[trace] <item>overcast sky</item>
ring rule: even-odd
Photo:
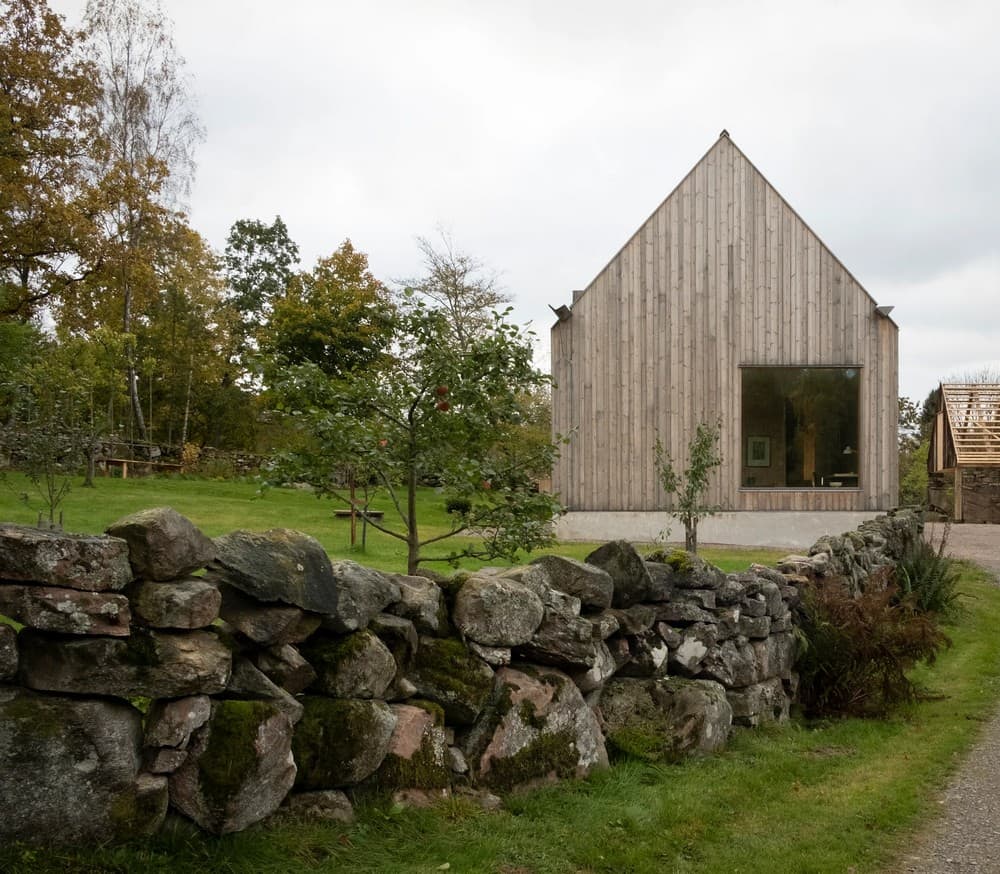
[[[445,226],[459,248],[491,264],[513,298],[517,321],[531,321],[540,338],[539,359],[548,365],[549,305],[570,303],[572,289],[584,287],[712,144],[723,128],[877,300],[891,305],[900,328],[900,392],[921,400],[938,381],[1000,362],[1000,15],[992,2],[809,2],[514,0],[499,3],[426,0],[164,0],[207,133],[190,202],[191,223],[220,250],[235,219],[283,217],[307,267],[348,238],[369,255],[373,273],[385,280],[419,274],[421,259],[414,240]],[[49,0],[73,24],[80,20],[85,0]]]

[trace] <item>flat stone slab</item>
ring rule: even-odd
[[[208,627],[219,617],[222,597],[217,586],[197,578],[189,578],[174,582],[140,582],[129,590],[132,607],[137,617],[147,625],[158,628],[190,629]]]
[[[9,584],[0,584],[0,613],[34,629],[58,633],[86,635],[128,636],[131,612],[128,599],[122,595],[99,592],[87,592],[61,587]]]
[[[84,637],[77,639],[54,638],[41,632],[24,630],[19,636],[20,654],[19,676],[23,685],[38,690],[88,695],[105,695],[127,699],[135,697],[168,698],[223,692],[229,680],[232,660],[231,653],[214,634],[204,631],[177,633],[137,630],[130,638]]]
[[[127,542],[113,537],[68,534],[9,524],[0,524],[0,579],[17,582],[32,582],[44,585],[60,586],[86,591],[119,591],[132,580],[133,574],[129,559]]]

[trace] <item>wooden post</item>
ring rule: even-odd
[[[356,545],[356,515],[355,492],[355,484],[353,471],[350,476],[350,540],[352,548]]]

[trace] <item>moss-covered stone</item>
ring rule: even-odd
[[[198,760],[199,779],[203,796],[210,807],[222,810],[228,800],[237,792],[248,773],[252,771],[257,761],[255,742],[258,726],[280,712],[273,704],[263,701],[222,700],[216,704],[209,726],[210,735],[208,745]]]
[[[109,816],[117,836],[122,839],[154,835],[163,824],[169,802],[166,777],[144,774],[139,777],[134,788],[119,795],[112,804],[109,811]]]
[[[301,647],[301,653],[314,669],[317,676],[312,686],[317,691],[339,698],[382,698],[397,672],[396,662],[389,650],[381,640],[369,631],[361,630],[344,636],[334,637],[325,636],[311,639]]]
[[[295,730],[292,747],[298,770],[295,786],[299,790],[334,789],[357,784],[372,774],[384,760],[396,720],[388,706],[382,702],[347,699],[332,699],[316,696],[307,696],[302,699],[304,713]]]
[[[489,768],[482,776],[483,781],[492,788],[501,791],[509,791],[517,786],[548,778],[571,778],[577,775],[579,756],[572,731],[565,730],[552,733],[543,733],[534,741],[511,757],[492,759]]]
[[[366,783],[366,787],[382,792],[404,789],[436,789],[448,787],[451,781],[451,774],[447,759],[446,743],[443,730],[427,718],[426,712],[420,709],[414,710],[411,705],[397,705],[393,708],[399,717],[390,750],[376,772]],[[419,741],[414,750],[413,741],[419,731]],[[414,712],[419,712],[419,717],[413,718]],[[404,736],[400,737],[401,729]]]
[[[0,819],[0,840],[58,845],[112,841],[124,836],[117,814],[128,806],[132,820],[138,823],[142,813],[133,805],[142,736],[140,714],[124,702],[39,694],[20,687],[0,686]]]
[[[477,717],[488,699],[493,686],[493,671],[480,659],[469,651],[463,642],[454,638],[441,638],[421,637],[410,678],[416,687],[420,696],[435,702],[442,707],[449,722],[460,724],[471,724]]]
[[[444,726],[446,721],[444,708],[435,702],[423,699],[416,698],[412,699],[408,699],[406,703],[424,710],[432,715],[435,726],[439,727]]]
[[[649,762],[672,762],[693,754],[715,751],[726,742],[732,722],[732,709],[721,686],[714,682],[674,678],[654,679],[635,679],[615,678],[605,686],[601,699],[606,741],[611,750]]]

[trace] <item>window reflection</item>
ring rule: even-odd
[[[747,367],[742,369],[742,486],[754,488],[849,488],[859,486],[859,396],[860,370],[856,368]]]

